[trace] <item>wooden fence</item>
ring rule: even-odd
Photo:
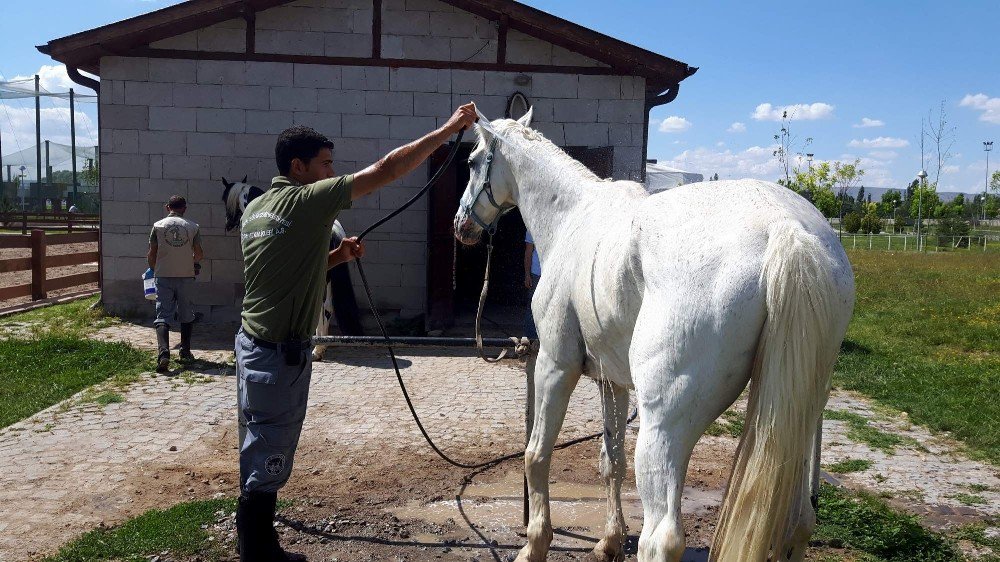
[[[69,232],[73,232],[74,228],[86,230],[93,230],[99,228],[100,216],[96,214],[65,213],[10,212],[12,213],[0,213],[0,225],[8,229],[21,228],[22,235],[26,235],[29,229],[65,229]]]
[[[0,236],[0,248],[31,248],[31,257],[25,257],[0,259],[0,273],[27,271],[31,271],[31,282],[19,285],[0,287],[0,301],[27,296],[35,300],[47,298],[47,292],[96,282],[100,280],[99,270],[51,278],[47,278],[47,270],[52,268],[90,263],[99,261],[99,251],[55,255],[47,256],[47,247],[78,243],[99,242],[99,231],[64,234],[46,234],[43,230],[35,229],[28,235]]]

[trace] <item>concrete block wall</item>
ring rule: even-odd
[[[642,168],[644,80],[635,77],[532,74],[526,87],[515,84],[520,74],[478,71],[310,65],[306,64],[104,57],[101,62],[101,140],[105,302],[113,312],[152,314],[152,307],[142,299],[139,277],[143,271],[150,225],[164,215],[163,205],[172,193],[189,198],[188,217],[201,224],[206,254],[196,299],[197,308],[215,320],[236,320],[243,293],[242,264],[237,233],[226,233],[221,178],[242,179],[265,188],[276,173],[272,152],[278,132],[294,124],[307,124],[328,135],[335,143],[335,168],[339,174],[357,171],[392,150],[444,123],[455,106],[473,99],[489,118],[502,117],[509,95],[519,90],[535,105],[535,126],[558,145],[615,146],[615,178],[638,176]],[[426,311],[427,201],[423,200],[368,239],[367,272],[382,306],[408,316]],[[379,192],[357,201],[340,218],[349,232],[357,232],[413,196],[429,177],[426,165]]]
[[[245,52],[246,42],[246,24],[244,19],[233,19],[187,33],[150,43],[150,47],[164,49],[227,52]]]
[[[382,53],[385,58],[475,62],[495,62],[497,58],[498,36],[496,23],[437,0],[385,0],[382,5]]]
[[[299,0],[256,13],[255,22],[255,48],[257,53],[289,54],[340,57],[370,57],[372,53],[372,33],[373,5],[371,0]]]

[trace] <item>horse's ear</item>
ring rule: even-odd
[[[241,182],[245,184],[247,181],[248,177],[246,174]]]
[[[533,115],[533,106],[528,108],[527,112],[519,119],[517,121],[519,124],[525,127],[530,127],[532,121]]]
[[[222,177],[221,179],[225,187],[231,187],[233,184],[227,181],[225,177]]]

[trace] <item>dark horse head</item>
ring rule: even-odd
[[[239,226],[241,218],[248,204],[254,199],[264,193],[264,190],[246,183],[247,177],[245,176],[241,182],[228,182],[223,176],[222,181],[225,187],[222,197],[226,210],[227,221],[225,227],[226,231],[230,231]]]

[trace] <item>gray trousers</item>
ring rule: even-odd
[[[153,324],[169,324],[175,321],[182,323],[188,323],[193,322],[195,317],[191,304],[191,295],[194,278],[184,277],[156,277],[155,282],[157,294],[156,305],[156,317]]]
[[[287,366],[283,346],[273,349],[257,346],[240,328],[235,339],[235,349],[237,364],[237,382],[241,489],[244,493],[255,492],[276,492],[285,485],[291,473],[294,457],[306,412],[312,365],[312,346],[304,346],[300,365]]]

